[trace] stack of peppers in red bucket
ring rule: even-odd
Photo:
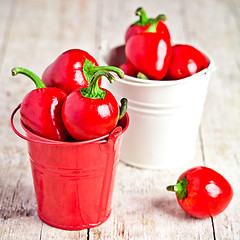
[[[16,134],[27,141],[39,216],[45,223],[58,228],[70,230],[79,230],[98,226],[107,220],[111,211],[111,204],[117,165],[119,160],[123,135],[129,125],[129,118],[126,112],[127,106],[127,99],[123,98],[120,106],[111,92],[101,87],[102,77],[106,77],[112,84],[115,80],[111,72],[116,73],[121,79],[125,74],[120,68],[109,66],[99,66],[96,60],[87,52],[79,49],[71,49],[62,54],[45,70],[41,79],[34,73],[24,68],[18,67],[12,69],[12,75],[23,74],[30,78],[35,83],[36,88],[27,94],[20,105],[13,112],[11,118],[12,127]],[[20,108],[20,114],[21,124],[27,135],[22,134],[14,127],[14,116]]]

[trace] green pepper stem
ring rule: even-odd
[[[125,98],[123,98],[120,100],[121,104],[119,116],[119,119],[120,121],[125,114],[127,110],[127,106],[128,100]]]
[[[136,15],[140,17],[140,19],[136,22],[132,25],[134,25],[145,26],[150,23],[153,22],[151,21],[153,20],[148,18],[144,9],[140,7],[140,8],[137,9],[135,13]]]
[[[16,67],[12,69],[12,76],[15,76],[20,73],[21,74],[22,74],[30,78],[35,84],[37,89],[40,88],[44,88],[46,87],[40,78],[35,74],[29,70],[26,69],[21,67]]]
[[[165,14],[161,14],[159,15],[158,16],[159,20],[163,22],[167,20],[167,18]]]
[[[140,72],[137,74],[137,78],[141,79],[145,79],[145,80],[149,79],[146,75]]]
[[[92,70],[94,73],[95,73],[99,71],[107,71],[114,72],[121,78],[125,77],[124,76],[124,74],[123,70],[120,69],[116,67],[112,66],[94,66]]]
[[[104,99],[106,95],[106,91],[103,91],[105,90],[99,88],[98,81],[100,77],[105,76],[112,84],[115,80],[115,77],[114,79],[113,75],[106,71],[99,71],[94,74],[88,87],[87,88],[79,89],[83,97],[85,97],[93,99]]]
[[[176,185],[170,185],[166,187],[166,190],[171,191],[176,193],[179,200],[182,199],[186,198],[188,194],[187,191],[188,182],[186,178],[187,177],[182,177],[184,178],[179,179]]]
[[[99,71],[108,71],[117,73],[117,75],[121,78],[125,77],[124,76],[124,72],[120,69],[116,67],[112,66],[97,66],[93,65],[93,63],[87,59],[85,59],[83,67],[83,72],[85,77],[88,82],[89,83],[90,83],[94,74]]]
[[[155,33],[157,30],[156,31],[157,27],[159,21],[164,21],[166,20],[166,16],[163,14],[161,14],[157,16],[151,24],[146,31],[147,32]]]

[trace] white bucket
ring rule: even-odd
[[[125,96],[128,100],[128,113],[130,117],[130,124],[129,129],[126,133],[124,142],[122,147],[121,160],[130,165],[143,168],[158,169],[165,169],[174,168],[188,163],[192,161],[195,153],[195,147],[204,104],[206,98],[210,76],[215,66],[214,62],[209,58],[210,62],[209,67],[190,77],[175,81],[166,81],[144,80],[126,76],[122,79],[116,78],[115,83],[111,84],[104,80],[104,86],[112,92],[118,100]],[[111,50],[104,56],[104,60],[107,65],[113,65],[117,66],[125,61],[124,46],[120,46]]]

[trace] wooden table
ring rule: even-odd
[[[240,239],[240,176],[240,43],[240,0],[199,0],[195,1],[187,0],[173,0],[169,1],[157,0],[142,1],[116,0],[67,0],[0,0],[0,78],[1,82],[0,153],[0,239],[5,240],[22,239],[26,240],[65,239],[159,239],[210,239],[235,240]],[[64,51],[71,48],[81,48],[89,52],[100,61],[102,44],[107,42],[112,47],[122,44],[125,31],[128,25],[136,20],[135,11],[140,6],[144,7],[149,16],[155,17],[160,13],[164,13],[168,16],[167,24],[170,30],[172,38],[175,42],[186,42],[209,52],[216,64],[217,70],[212,75],[197,142],[195,159],[189,165],[169,170],[148,170],[131,167],[120,162],[118,170],[112,206],[112,213],[107,222],[100,226],[87,231],[66,231],[53,228],[41,222],[36,213],[36,205],[26,143],[17,137],[10,128],[10,114],[27,92],[34,88],[33,84],[25,77],[12,78],[10,70],[16,66],[22,66],[32,70],[40,76],[46,67],[59,55]],[[234,197],[228,208],[221,214],[215,217],[202,220],[193,218],[185,214],[178,205],[174,195],[165,190],[166,185],[175,183],[178,176],[185,170],[195,165],[203,165],[213,168],[225,176],[232,185],[234,192]]]

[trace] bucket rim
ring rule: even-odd
[[[38,135],[34,133],[28,129],[27,128],[21,120],[20,121],[22,127],[24,131],[28,134],[32,136],[32,138],[24,135],[19,132],[16,128],[14,124],[14,118],[17,112],[20,108],[21,106],[21,102],[13,111],[11,115],[11,119],[10,123],[13,130],[18,136],[27,141],[30,142],[45,144],[50,145],[55,145],[59,146],[62,145],[66,146],[83,145],[93,143],[102,143],[107,142],[111,135],[115,133],[115,131],[119,132],[119,128],[121,128],[121,132],[120,135],[124,133],[127,129],[129,125],[129,116],[127,112],[125,113],[126,123],[124,127],[123,129],[122,127],[118,125],[109,133],[100,137],[84,141],[69,142],[63,141],[59,141],[46,138]]]
[[[191,76],[184,78],[176,80],[158,80],[144,79],[138,80],[140,79],[131,76],[125,75],[124,74],[124,78],[120,79],[121,78],[117,77],[114,80],[120,83],[126,83],[124,84],[141,87],[147,88],[145,87],[165,87],[169,86],[182,84],[190,82],[196,77],[200,77],[207,74],[210,74],[216,70],[216,66],[214,61],[210,55],[204,51],[200,49],[201,52],[209,59],[209,63],[208,67],[198,72]],[[126,46],[123,44],[115,47],[109,48],[104,52],[103,57],[103,63],[108,66],[106,59],[109,52],[114,49],[120,48],[124,48]]]

